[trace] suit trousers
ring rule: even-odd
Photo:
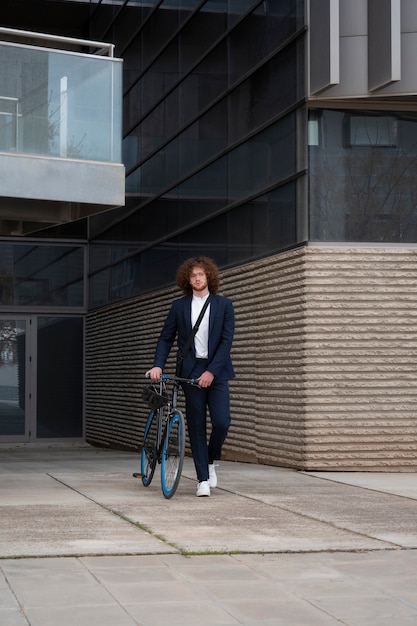
[[[190,444],[198,481],[208,480],[208,465],[221,456],[221,450],[227,435],[230,424],[230,395],[228,381],[218,381],[215,377],[212,383],[208,388],[200,388],[185,384],[183,386],[186,408],[186,418]],[[197,378],[207,369],[207,359],[197,359],[189,378]],[[208,444],[207,443],[207,408],[208,408],[212,427]]]

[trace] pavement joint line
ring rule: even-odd
[[[184,549],[160,535],[154,532],[141,522],[136,522],[119,512],[95,500],[91,497],[83,493],[79,490],[68,484],[64,481],[56,477],[49,473],[46,474],[48,476],[57,482],[77,493],[103,509],[111,513],[130,524],[152,536],[168,546],[175,549],[180,554],[183,556],[189,556],[205,554],[211,555],[216,554],[236,554],[245,553],[242,551],[205,550],[197,551]],[[181,477],[189,480],[194,480],[186,476]],[[223,491],[227,491],[224,488]],[[250,555],[252,552],[248,552]]]
[[[15,591],[9,581],[6,573],[0,565],[0,568],[4,579],[10,592],[14,598],[21,614],[26,619],[28,626],[30,626],[30,622],[25,610],[24,606],[19,599]]]
[[[126,607],[121,603],[117,597],[106,584],[106,583],[99,578],[92,569],[89,568],[84,561],[84,556],[80,556],[76,559],[84,569],[96,582],[100,587],[104,588],[106,592],[112,597],[114,601],[119,607],[130,619],[134,619],[132,615]]]
[[[401,545],[391,541],[383,540],[363,532],[356,531],[341,525],[304,513],[290,507],[286,507],[278,504],[273,504],[265,502],[256,497],[228,490],[228,489],[216,487],[218,490],[222,490],[233,495],[238,495],[251,501],[260,502],[269,506],[295,514],[306,519],[321,523],[327,526],[348,532],[348,533],[383,543],[387,545],[387,550],[402,549]],[[356,488],[361,489],[361,487],[357,487]]]
[[[97,501],[93,498],[85,494],[79,490],[63,481],[63,480],[56,477],[49,473],[46,474],[46,475],[66,487],[100,507],[139,529],[145,532],[181,553],[183,552],[180,547],[170,542],[163,537],[155,533],[140,522],[136,522],[116,510]]]
[[[259,502],[261,501],[268,506],[271,506],[298,515],[303,518],[315,521],[334,528],[348,532],[354,535],[381,542],[382,544],[386,544],[386,547],[382,548],[367,549],[366,551],[392,550],[404,550],[403,546],[394,542],[383,540],[368,534],[353,530],[347,527],[330,522],[308,514],[302,513],[295,509],[276,504],[272,504],[264,502],[258,498],[241,493],[229,490],[221,487],[217,487],[218,490],[224,491],[233,495],[239,495],[239,496],[255,502]],[[363,489],[360,486],[343,483],[337,481],[333,481],[329,478],[312,475],[313,478],[325,480],[349,487],[359,489]],[[406,496],[400,496],[387,492],[382,492],[386,495],[396,497],[403,497],[410,500],[414,500],[413,498],[409,498]],[[376,493],[380,491],[364,487],[363,488]],[[310,476],[310,474],[306,472],[300,472],[300,474],[304,474]],[[363,550],[357,550],[360,552]]]
[[[383,548],[375,548],[374,551],[404,549],[401,545],[396,543],[378,538],[368,534],[353,530],[347,527],[304,513],[298,511],[290,507],[265,502],[256,497],[230,490],[223,487],[217,487],[217,489],[246,499],[257,503],[262,502],[267,506],[295,514],[303,518],[317,522],[336,529],[344,531],[357,536],[377,541],[387,546]],[[180,554],[185,555],[194,554],[193,550],[190,552],[170,542],[163,537],[156,534],[140,522],[135,522],[121,513],[99,502],[52,474],[46,473],[49,477],[100,507],[132,525],[149,534],[168,546],[175,549]],[[362,489],[362,487],[354,485],[346,485],[344,482],[339,484],[356,489]],[[193,481],[189,476],[183,474],[182,478]],[[322,479],[331,482],[336,482],[326,478]],[[398,497],[394,494],[385,494],[394,497]],[[321,477],[313,476],[314,478],[321,479]]]
[[[315,610],[319,610],[320,612],[336,621],[344,626],[349,626],[349,623],[345,621],[342,619],[337,618],[336,616],[326,610],[322,607],[319,606],[313,602],[308,598],[302,596],[295,593],[297,597],[305,602]]]
[[[379,494],[381,493],[388,496],[393,497],[400,498],[412,501],[416,501],[416,499],[412,497],[402,494],[394,493],[381,489],[377,489],[364,485],[357,485],[347,482],[343,482],[324,476],[318,476],[313,472],[304,471],[300,471],[300,475],[301,474],[308,476],[318,480],[324,480],[339,485],[361,489],[375,493]],[[416,473],[414,472],[406,472],[409,473]]]
[[[263,504],[289,512],[298,515],[303,518],[321,523],[327,526],[348,532],[354,535],[381,542],[386,545],[386,550],[403,549],[401,545],[391,541],[383,540],[368,534],[353,530],[344,526],[300,512],[290,507],[263,502]],[[180,554],[187,555],[189,552],[170,542],[163,537],[156,534],[140,522],[135,522],[122,514],[100,503],[76,489],[50,474],[47,474],[52,478],[57,481],[106,510],[153,536],[167,545],[177,550]],[[221,487],[217,487],[218,490],[245,498],[251,501],[260,502],[258,498],[226,489]],[[337,482],[325,477],[312,476],[313,478],[326,480],[330,482]],[[353,485],[345,485],[345,483],[337,483],[358,489],[363,488]],[[193,481],[189,476],[183,475],[182,478]],[[395,494],[386,494],[387,495],[397,497]],[[370,489],[368,490],[378,493],[376,490]],[[379,547],[374,550],[379,550]]]
[[[185,550],[161,536],[155,533],[145,525],[140,522],[135,522],[121,513],[95,500],[91,497],[85,494],[58,478],[49,473],[46,474],[57,482],[70,489],[92,502],[103,509],[115,515],[121,519],[154,537],[163,543],[177,550],[179,554],[186,556],[194,554],[194,551]],[[401,546],[393,542],[378,539],[367,534],[356,531],[350,529],[307,514],[301,513],[288,507],[281,506],[264,502],[265,505],[299,515],[301,517],[318,522],[331,527],[348,532],[355,535],[379,541],[384,544],[387,544],[387,550],[392,550],[401,548]],[[260,499],[226,489],[217,487],[219,491],[221,490],[232,495],[237,495],[251,501],[260,502]],[[209,554],[217,553],[217,551],[202,551]],[[189,480],[194,480],[187,476],[181,476]]]

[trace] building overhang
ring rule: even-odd
[[[27,235],[44,228],[59,225],[125,205],[125,169],[121,161],[122,119],[122,60],[114,57],[114,44],[0,27],[0,235]]]
[[[125,202],[125,167],[117,163],[108,163],[71,159],[63,159],[39,156],[4,153],[0,153],[0,235],[24,235],[52,225],[62,224],[113,208],[123,206]]]

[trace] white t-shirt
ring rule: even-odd
[[[195,352],[197,358],[208,358],[208,345],[209,323],[210,304],[209,304],[202,319],[198,330],[194,338]],[[193,295],[191,310],[191,322],[193,328],[203,307],[205,302],[209,296],[208,293],[205,297],[200,297]]]

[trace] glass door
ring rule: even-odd
[[[83,432],[83,317],[46,317],[40,316],[37,320],[37,350],[36,419],[36,439],[55,439],[82,438]]]
[[[1,316],[0,321],[0,442],[28,442],[49,439],[62,440],[83,438],[83,366],[84,322],[81,316],[68,317],[46,316],[11,317]]]
[[[30,427],[29,420],[26,415],[26,411],[28,404],[27,388],[28,372],[28,335],[27,331],[28,325],[27,319],[18,319],[0,319],[0,441],[11,441],[16,442],[29,440]]]

